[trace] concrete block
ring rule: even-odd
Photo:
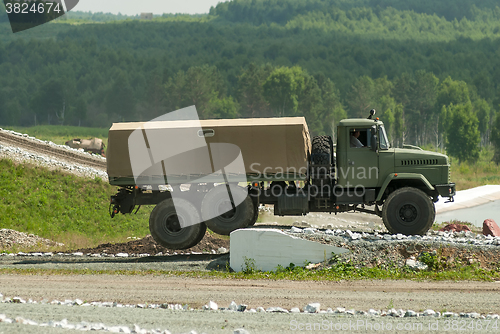
[[[244,270],[246,266],[245,259],[251,259],[255,265],[255,269],[265,271],[275,271],[278,265],[287,267],[292,263],[298,266],[302,266],[307,261],[315,263],[321,262],[332,257],[332,254],[340,254],[348,252],[348,250],[303,239],[288,235],[281,231],[272,229],[242,229],[234,231],[230,235],[230,265],[232,269],[239,272]]]
[[[483,235],[490,235],[496,237],[496,236],[500,236],[500,229],[499,227],[493,219],[486,219],[483,223]]]

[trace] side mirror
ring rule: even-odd
[[[370,110],[370,117],[369,115],[368,119],[372,119],[372,117],[376,114],[376,110],[375,109],[371,109],[373,110]]]
[[[378,143],[377,128],[376,126],[372,126],[371,129],[371,149],[376,152],[377,152],[378,147]]]

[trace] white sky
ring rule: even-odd
[[[73,10],[74,11],[109,12],[115,14],[121,13],[127,15],[134,15],[139,14],[142,12],[151,12],[155,14],[172,13],[180,13],[195,14],[208,13],[211,6],[215,6],[220,2],[225,2],[229,0],[138,0],[80,0],[78,4]]]

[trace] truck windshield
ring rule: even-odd
[[[380,149],[389,149],[390,145],[388,140],[387,137],[386,132],[384,126],[380,126]]]

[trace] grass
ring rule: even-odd
[[[103,242],[122,242],[131,236],[142,237],[148,234],[148,221],[151,208],[142,208],[137,215],[117,215],[114,219],[110,218],[108,213],[109,197],[116,192],[116,188],[103,181],[99,178],[91,179],[82,178],[59,171],[51,171],[45,168],[23,164],[17,165],[9,160],[0,160],[0,227],[33,234],[65,244],[67,248],[93,247]]]
[[[459,163],[459,159],[449,156],[451,168],[450,172],[451,176],[451,182],[455,182],[457,190],[463,190],[485,185],[500,185],[500,165],[497,165],[492,161],[494,153],[494,149],[492,146],[482,147],[477,161]],[[427,145],[422,147],[424,150],[440,152],[440,150],[436,150],[433,145]]]
[[[233,272],[229,270],[203,272],[195,271],[138,270],[100,270],[78,269],[18,269],[6,268],[0,269],[0,274],[39,275],[129,275],[177,276],[193,278],[222,279],[280,280],[307,281],[331,281],[354,280],[376,280],[389,279],[393,280],[440,281],[500,281],[500,271],[482,268],[477,264],[467,265],[451,269],[440,269],[436,267],[432,270],[420,271],[413,270],[408,267],[386,266],[380,266],[371,268],[363,267],[358,267],[348,262],[337,262],[336,264],[317,270],[308,270],[302,267],[292,265],[286,268],[280,267],[275,271],[264,272],[253,269],[240,272]]]
[[[500,184],[500,165],[496,165],[492,160],[494,153],[494,149],[491,147],[486,147],[481,150],[478,161],[474,162],[465,162],[459,163],[457,159],[451,159],[451,180],[457,184],[457,190],[461,190],[468,189],[484,185],[492,184],[496,185]]]
[[[29,135],[41,140],[51,141],[62,146],[67,141],[75,138],[86,139],[93,137],[97,137],[103,140],[107,147],[108,128],[93,128],[72,126],[50,125],[39,125],[32,127],[27,127],[7,126],[2,128],[22,133],[26,133]]]

